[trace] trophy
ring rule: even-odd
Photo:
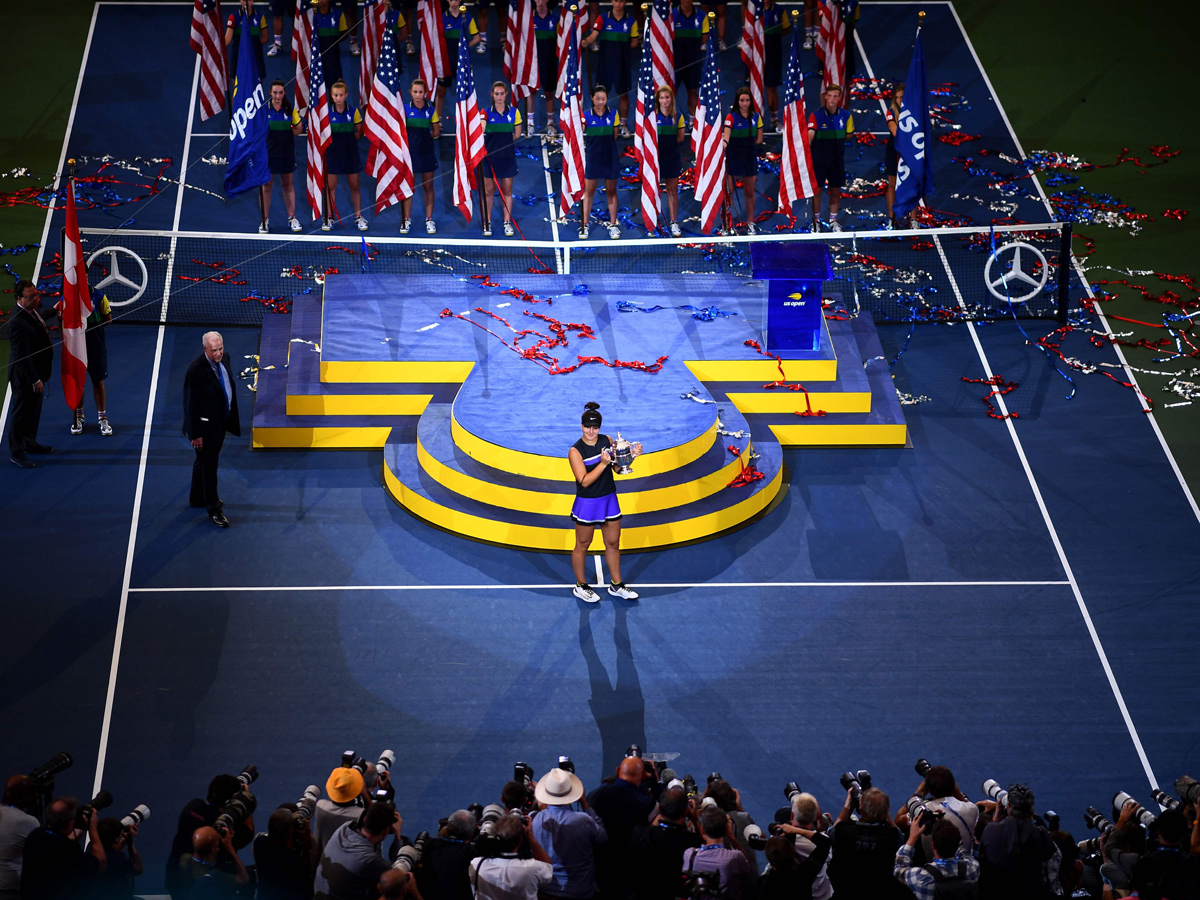
[[[619,431],[617,439],[613,445],[613,471],[622,475],[631,473],[633,465],[633,445],[624,439]]]

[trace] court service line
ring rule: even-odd
[[[38,283],[56,202],[56,198],[67,157],[69,140],[72,130],[94,34],[99,3],[93,9],[74,93],[49,201],[40,244],[35,259],[35,265],[31,278],[34,284]],[[0,434],[3,434],[10,407],[12,393],[11,384],[7,384],[3,404],[0,408]]]
[[[999,409],[1065,573],[1093,644],[1136,751],[1152,789],[1158,789],[1159,785],[1110,664],[1075,576],[1045,502],[1037,480],[1033,473],[1002,394],[996,393],[993,398]],[[968,318],[966,324],[986,377],[993,380],[994,374],[973,322]],[[959,306],[966,313],[966,306],[940,240],[935,236],[934,241]]]
[[[141,451],[124,569],[119,607],[102,723],[93,793],[100,792],[104,772],[119,666],[130,591],[130,583],[136,543],[160,372],[165,333],[165,324],[173,271],[175,240],[173,236],[167,269],[151,379],[144,424]],[[173,230],[177,231],[181,214],[190,146],[190,135],[196,104],[200,71],[200,58],[197,54],[194,70],[184,150],[182,155],[179,184],[173,222]]]
[[[569,591],[573,584],[540,584],[380,585],[294,585],[162,587],[130,587],[127,592],[149,594],[242,592],[253,593],[324,592],[331,591],[354,592],[392,591],[415,592],[429,591],[534,590]],[[1069,580],[983,580],[979,581],[823,581],[801,582],[757,582],[637,583],[636,588],[671,590],[681,589],[804,588],[884,587],[889,588],[1055,586],[1071,585]],[[604,581],[600,566],[600,556],[595,558],[600,584]]]

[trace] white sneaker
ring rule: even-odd
[[[819,233],[821,230],[821,224],[819,218],[814,218],[812,222],[811,229],[811,233]]]
[[[611,239],[620,239],[621,235],[619,226],[615,224],[609,224],[607,227],[608,233]]]
[[[106,416],[100,416],[98,420],[99,428],[101,435],[106,436],[112,435],[113,430]]]
[[[608,594],[627,600],[639,600],[638,593],[630,589],[623,583],[611,583],[608,588]]]
[[[301,232],[302,228],[301,224],[295,216],[290,216],[287,223],[291,231],[295,233]]]
[[[805,38],[803,42],[803,49],[809,50],[813,49],[814,43],[812,34],[806,34]]]
[[[79,435],[83,433],[84,427],[84,417],[81,415],[76,415],[69,432],[73,435]]]
[[[332,219],[328,218],[323,218],[320,228],[322,232],[328,232],[332,230],[333,224]]]
[[[682,236],[681,228],[677,222],[671,222],[669,226],[671,236],[677,238]]]
[[[485,222],[483,225],[482,232],[483,236],[488,237],[492,236],[492,227],[490,222]]]
[[[277,43],[272,43],[268,48],[266,52],[266,56],[271,57],[277,56],[280,52],[281,48],[281,44]]]
[[[416,56],[416,49],[414,44],[412,40],[408,38],[405,45],[405,52],[407,56]]]
[[[368,230],[368,224],[365,218],[360,215],[355,215],[355,224],[359,231],[364,231]]]
[[[402,220],[399,230],[401,234],[408,234],[411,226],[411,218],[406,218]]]
[[[625,139],[632,138],[632,133],[628,127],[623,122],[619,127],[619,137]]]
[[[725,40],[719,40],[719,51],[725,51],[729,48]]]
[[[546,129],[545,134],[550,137],[556,136],[558,132],[554,124],[548,122]]]
[[[479,55],[484,55],[487,51],[487,40],[483,39],[476,47],[476,51],[475,52]]]
[[[269,232],[269,218],[261,221],[258,227],[258,233],[265,234]]]
[[[579,240],[586,240],[589,235],[590,227],[588,223],[583,223],[580,227],[578,234]]]
[[[751,221],[747,223],[747,235],[757,235],[757,230],[755,222]]]
[[[577,584],[573,590],[573,595],[587,603],[597,603],[600,599],[598,594],[592,589],[590,585],[584,584]]]
[[[435,221],[431,218],[427,218],[425,225],[428,234],[436,234],[437,230]]]
[[[350,52],[353,57],[357,57],[361,56],[361,49],[357,39],[351,37],[350,44]]]
[[[514,236],[515,232],[513,225],[511,221],[504,221],[503,224],[503,231],[505,235],[509,237]]]
[[[834,232],[840,232],[843,230],[841,226],[836,219],[830,221],[829,231]]]

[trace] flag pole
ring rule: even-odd
[[[918,12],[918,25],[916,34],[919,35],[923,27],[926,14],[924,10]]]

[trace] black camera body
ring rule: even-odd
[[[86,830],[92,817],[97,811],[105,809],[113,804],[113,796],[108,790],[102,790],[87,803],[79,808],[76,816],[75,827],[81,830]]]
[[[945,811],[941,809],[935,809],[928,806],[921,797],[913,795],[906,803],[910,822],[916,822],[920,828],[928,832],[941,819],[945,816]]]
[[[851,809],[856,811],[863,792],[871,788],[872,784],[870,772],[866,770],[858,770],[857,772],[845,771],[840,778],[842,788],[850,792]]]
[[[213,824],[214,828],[223,836],[234,831],[239,824],[249,818],[255,812],[257,805],[256,797],[247,790],[243,789],[232,796],[221,810]]]
[[[928,760],[924,758],[919,758],[916,762],[914,767],[917,774],[924,779],[932,767]]]

